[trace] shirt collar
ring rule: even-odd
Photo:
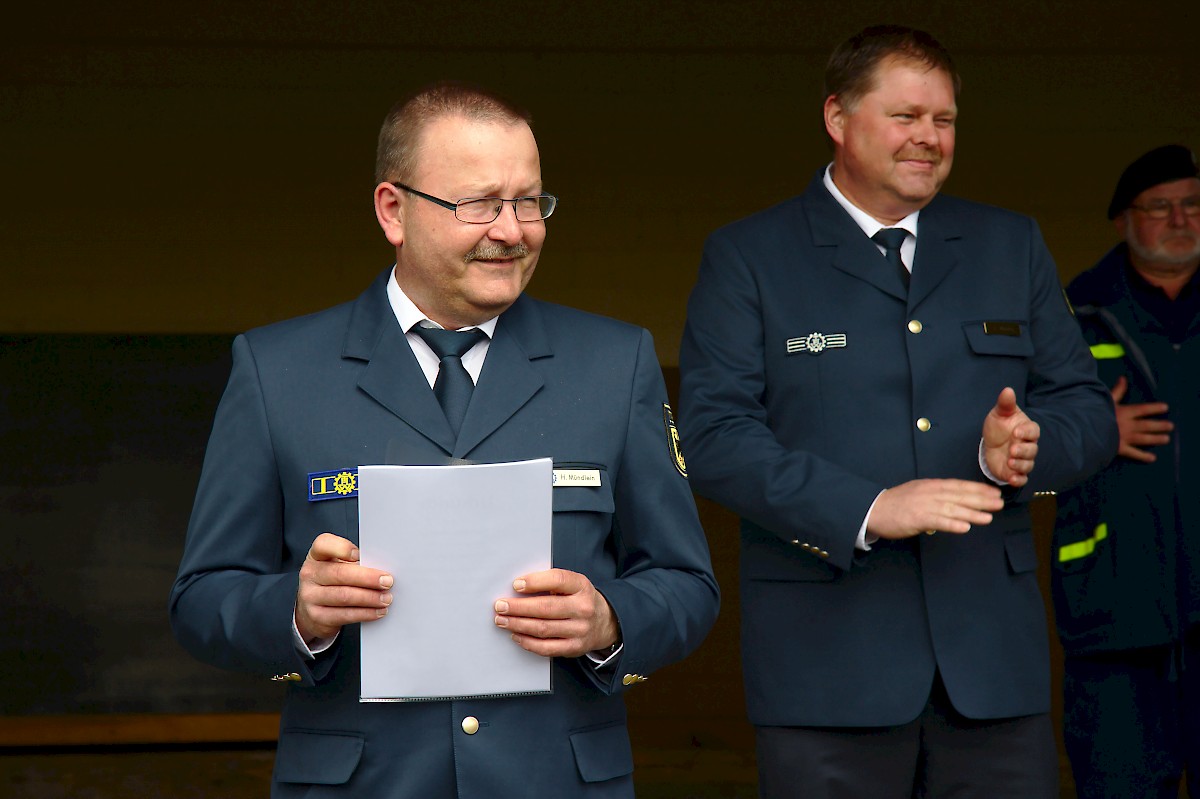
[[[407,334],[412,327],[422,322],[426,322],[436,327],[442,327],[426,316],[401,289],[396,279],[394,266],[387,284],[387,295],[389,303],[402,330]],[[493,338],[498,319],[497,315],[482,323],[462,329],[478,329],[485,333],[489,339]]]
[[[872,237],[880,230],[886,227],[903,228],[915,239],[918,232],[918,218],[921,210],[915,211],[902,219],[894,225],[884,225],[848,200],[837,187],[833,181],[831,175],[832,163],[826,167],[823,178],[823,184],[840,206],[847,212],[868,238]]]

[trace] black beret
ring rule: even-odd
[[[1181,145],[1166,145],[1145,153],[1128,166],[1121,175],[1108,208],[1107,217],[1111,220],[1129,207],[1135,198],[1145,190],[1163,183],[1198,176],[1198,169],[1195,157],[1191,150]]]

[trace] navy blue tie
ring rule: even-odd
[[[910,282],[910,272],[903,264],[900,251],[901,247],[909,232],[901,228],[885,228],[878,231],[871,239],[885,249],[884,258],[897,269],[906,290]]]
[[[427,343],[440,360],[440,367],[433,389],[453,432],[457,436],[468,407],[474,387],[471,377],[461,362],[461,357],[486,335],[480,330],[457,331],[417,326],[410,329]]]

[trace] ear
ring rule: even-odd
[[[400,195],[401,190],[390,183],[384,182],[378,185],[374,192],[374,203],[377,219],[386,238],[393,246],[398,247],[403,244],[404,237],[402,203]]]
[[[836,95],[830,95],[825,101],[823,109],[825,126],[828,135],[838,146],[842,146],[844,142],[844,129],[848,112],[842,103]]]
[[[1127,240],[1128,220],[1128,210],[1122,210],[1112,221],[1114,226],[1122,240]]]

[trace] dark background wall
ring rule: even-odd
[[[1119,170],[1143,150],[1172,140],[1200,146],[1195,2],[1049,2],[678,2],[235,2],[205,3],[28,4],[7,11],[0,29],[0,334],[10,334],[0,352],[0,534],[9,551],[0,574],[13,597],[0,631],[0,656],[10,677],[0,691],[0,714],[257,710],[274,705],[271,688],[219,676],[182,658],[165,633],[165,602],[230,333],[353,298],[392,258],[370,208],[374,143],[382,116],[398,96],[433,79],[449,77],[490,84],[533,110],[547,188],[563,198],[531,293],[647,326],[670,379],[703,237],[714,227],[795,194],[830,157],[819,121],[821,70],[832,46],[865,25],[889,20],[929,29],[955,54],[964,78],[956,164],[947,191],[1037,216],[1065,280],[1090,265],[1115,239],[1103,213]],[[727,734],[744,757],[736,634],[736,549],[733,519],[718,507],[701,503],[726,596],[723,617],[701,652],[629,697],[635,723],[700,743]],[[121,634],[98,635],[94,618],[121,625]]]
[[[652,329],[664,364],[673,364],[702,240],[712,228],[796,193],[829,156],[819,122],[821,67],[834,45],[866,24],[888,20],[928,28],[954,52],[964,76],[957,162],[946,190],[1036,215],[1066,277],[1091,264],[1113,239],[1103,213],[1119,168],[1145,149],[1170,140],[1200,144],[1195,38],[1199,13],[1191,0],[1143,3],[1026,0],[958,2],[629,2],[241,2],[20,5],[0,25],[0,226],[0,331],[117,332],[230,332],[319,308],[354,296],[391,257],[370,209],[374,141],[385,110],[404,92],[441,76],[484,82],[511,95],[534,111],[547,188],[563,197],[532,293],[630,320]]]

